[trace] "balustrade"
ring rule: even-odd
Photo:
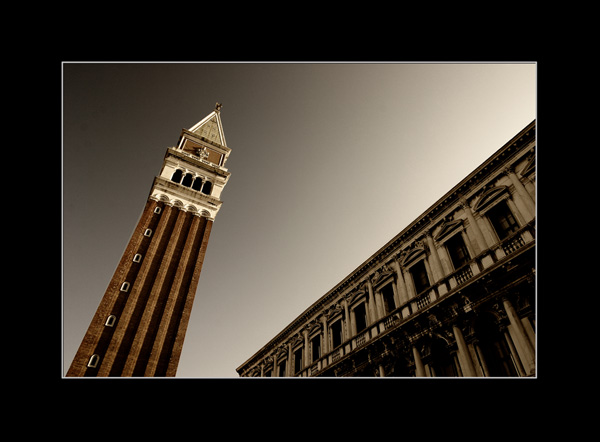
[[[342,359],[345,355],[362,346],[384,332],[397,327],[411,319],[412,315],[424,309],[435,301],[449,296],[485,268],[484,259],[489,254],[501,250],[505,255],[496,253],[495,263],[512,254],[533,240],[535,236],[534,226],[532,221],[509,237],[500,242],[490,249],[486,250],[466,264],[416,296],[392,311],[388,315],[369,325],[367,329],[345,341],[338,347],[320,358],[301,372],[299,376],[311,376]],[[408,307],[409,311],[408,316],[400,313]]]

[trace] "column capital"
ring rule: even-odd
[[[511,164],[507,165],[503,168],[502,173],[506,175],[510,175],[510,174],[514,173],[515,168],[514,164]]]

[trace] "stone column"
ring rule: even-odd
[[[344,307],[345,321],[346,323],[344,329],[345,340],[351,339],[349,338],[353,335],[353,324],[352,319],[349,312],[348,303],[347,297],[344,297],[344,303],[343,301]]]
[[[279,376],[278,371],[277,356],[277,352],[275,351],[273,355],[273,372],[272,377],[277,377]]]
[[[490,247],[487,243],[479,226],[475,219],[472,211],[470,206],[465,198],[461,198],[461,204],[466,214],[473,233],[475,237],[475,241],[471,241],[471,244],[475,245],[475,255],[479,254]]]
[[[370,279],[366,279],[366,283],[368,291],[368,325],[372,324],[378,320],[377,306],[374,295],[372,283],[371,283]]]
[[[309,367],[310,363],[310,357],[308,332],[308,328],[306,326],[303,330],[304,340],[304,345],[303,360],[304,358],[303,368]]]
[[[457,345],[458,349],[458,357],[461,369],[464,377],[476,377],[476,372],[472,362],[468,348],[465,341],[461,330],[454,324],[452,327]]]
[[[399,305],[403,305],[404,303],[408,302],[408,294],[406,284],[403,276],[403,272],[400,264],[396,258],[393,262],[396,268],[397,278],[397,289],[399,300],[398,298]]]
[[[442,267],[441,261],[436,247],[433,239],[430,232],[428,230],[426,233],[426,239],[428,246],[430,250],[430,255],[432,267],[432,274],[433,278],[432,285],[439,281],[439,280],[443,278],[444,274]]]
[[[535,216],[535,203],[514,171],[512,166],[510,166],[505,169],[505,173],[508,177],[513,185],[515,189],[516,193],[523,204],[520,211],[525,219],[526,223],[532,220]]]
[[[415,365],[415,371],[416,377],[426,377],[425,370],[419,353],[415,345],[414,347],[413,345],[412,349]]]
[[[407,290],[408,296],[408,300],[409,300],[413,299],[416,295],[416,290],[411,276],[410,273],[407,268],[403,268],[403,276],[406,283]]]
[[[327,319],[325,315],[322,315],[321,320],[323,329],[322,340],[322,355],[325,355],[329,353],[329,343],[328,328]]]
[[[503,301],[503,305],[508,317],[510,324],[509,332],[518,348],[522,349],[520,353],[524,369],[527,374],[533,374],[535,371],[535,352],[530,342],[524,329],[523,325],[514,308],[508,299],[504,298]]]
[[[286,376],[291,377],[294,375],[293,370],[294,370],[293,363],[293,352],[291,342],[287,343],[288,349],[288,359],[286,365]]]

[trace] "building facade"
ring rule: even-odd
[[[177,147],[167,148],[160,174],[154,180],[147,200],[137,225],[70,367],[66,377],[111,376],[175,376],[213,222],[222,204],[220,197],[230,175],[225,165],[230,153],[225,140],[220,115],[220,103],[216,109],[190,129],[182,131]]]
[[[535,120],[332,289],[312,305],[236,370],[241,377],[351,377],[355,376],[438,377],[535,377],[536,361],[535,220],[536,216],[535,125]]]

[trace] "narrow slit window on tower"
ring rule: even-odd
[[[121,286],[120,291],[127,292],[128,292],[130,285],[130,283],[128,282],[123,282]]]
[[[141,263],[142,255],[140,254],[135,254],[133,258],[133,262],[139,263],[140,261]]]
[[[115,315],[109,315],[105,323],[105,326],[112,327],[113,327],[117,319]]]
[[[150,237],[152,234],[152,230],[150,229],[146,229],[144,233],[144,236]]]
[[[100,359],[99,355],[95,354],[90,357],[90,358],[87,365],[88,368],[96,368]]]

